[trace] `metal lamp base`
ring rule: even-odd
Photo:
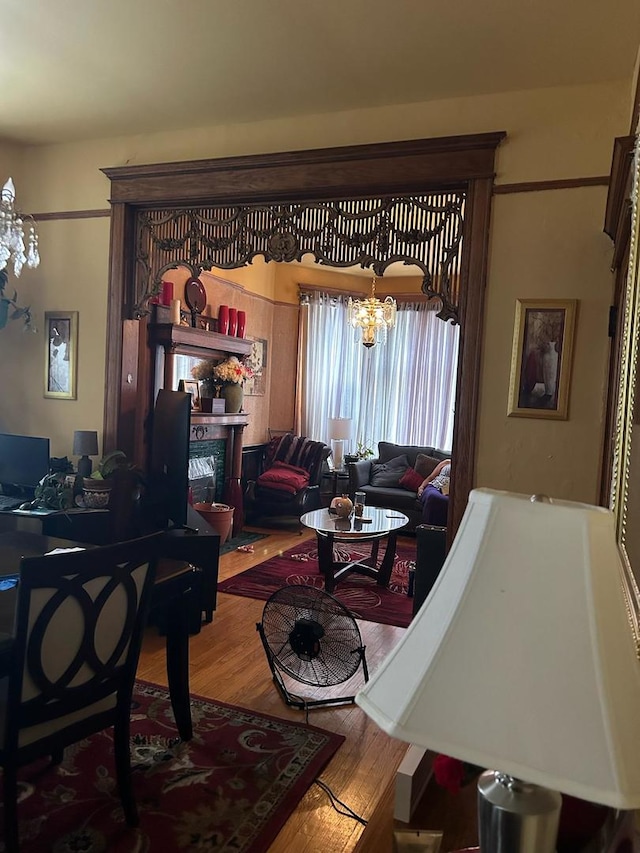
[[[331,439],[331,445],[333,462],[336,470],[342,470],[344,467],[344,455],[345,439]]]
[[[487,771],[480,775],[478,783],[478,809],[480,850],[487,853],[555,853],[562,797],[558,792],[524,782],[496,771]]]

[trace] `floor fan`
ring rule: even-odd
[[[333,697],[322,699],[304,699],[289,692],[282,675],[290,676],[293,680],[315,687],[330,687],[343,683],[353,676],[362,664],[365,683],[369,679],[364,648],[356,621],[348,610],[338,599],[322,590],[311,586],[286,586],[276,591],[265,604],[261,622],[256,626],[261,638],[274,681],[286,704],[299,708],[348,704],[354,703],[354,696]]]

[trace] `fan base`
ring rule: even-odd
[[[284,701],[288,706],[303,710],[309,709],[322,706],[326,707],[346,705],[355,703],[355,696],[334,697],[323,699],[305,699],[289,692],[282,678],[276,668],[272,666],[273,676],[273,680]]]

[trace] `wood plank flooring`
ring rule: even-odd
[[[219,593],[217,610],[212,624],[203,626],[200,634],[192,637],[190,645],[190,682],[191,692],[285,719],[304,720],[304,712],[286,707],[274,685],[256,627],[262,616],[265,602]],[[310,710],[309,723],[342,734],[347,738],[320,777],[340,800],[367,821],[382,797],[406,750],[406,744],[388,737],[356,705]],[[270,848],[271,853],[347,853],[353,851],[363,830],[362,824],[337,812],[322,789],[314,784],[308,790]],[[220,557],[219,579],[224,580],[304,541],[312,534],[283,531],[262,530],[270,536],[255,543],[253,555],[235,551]],[[371,673],[405,632],[400,628],[361,621],[359,625]],[[155,629],[148,629],[138,668],[139,678],[166,685],[164,638],[158,636]],[[349,682],[332,689],[339,696],[355,693],[363,682],[361,669]],[[306,697],[314,697],[313,689],[297,684],[291,687]],[[330,692],[318,690],[315,695],[324,699]]]

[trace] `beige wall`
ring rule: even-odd
[[[607,326],[613,286],[608,269],[611,256],[610,240],[602,233],[602,213],[606,199],[606,188],[600,187],[499,196],[494,199],[493,226],[489,266],[491,285],[488,292],[483,358],[477,477],[477,485],[534,493],[549,493],[567,499],[595,501],[597,495],[608,350]],[[508,393],[516,298],[574,298],[579,300],[568,418],[564,421],[507,417]]]
[[[596,499],[606,355],[606,310],[610,300],[609,245],[602,232],[606,191],[598,188],[499,196],[494,204],[478,441],[478,483],[526,491],[539,486],[553,495],[592,501]],[[628,80],[615,84],[521,92],[233,126],[171,131],[163,134],[25,149],[25,169],[18,190],[21,207],[36,211],[82,210],[106,207],[110,184],[98,169],[128,163],[158,162],[503,130],[509,135],[497,151],[497,184],[585,177],[608,174],[614,137],[628,133],[631,72]],[[11,329],[0,333],[0,381],[6,390],[0,415],[5,427],[30,433],[50,433],[55,454],[69,453],[73,428],[92,428],[99,424],[104,365],[108,219],[44,223],[41,227],[43,261],[39,270],[25,272],[19,283],[38,315],[57,306],[80,310],[81,377],[77,402],[42,400],[42,339]],[[578,297],[580,302],[569,420],[563,423],[506,417],[506,400],[515,297],[532,298],[549,295]],[[292,304],[293,277],[278,283],[283,292],[262,294]],[[224,273],[225,277],[244,284],[245,270]],[[25,394],[16,388],[15,377],[30,390]]]

